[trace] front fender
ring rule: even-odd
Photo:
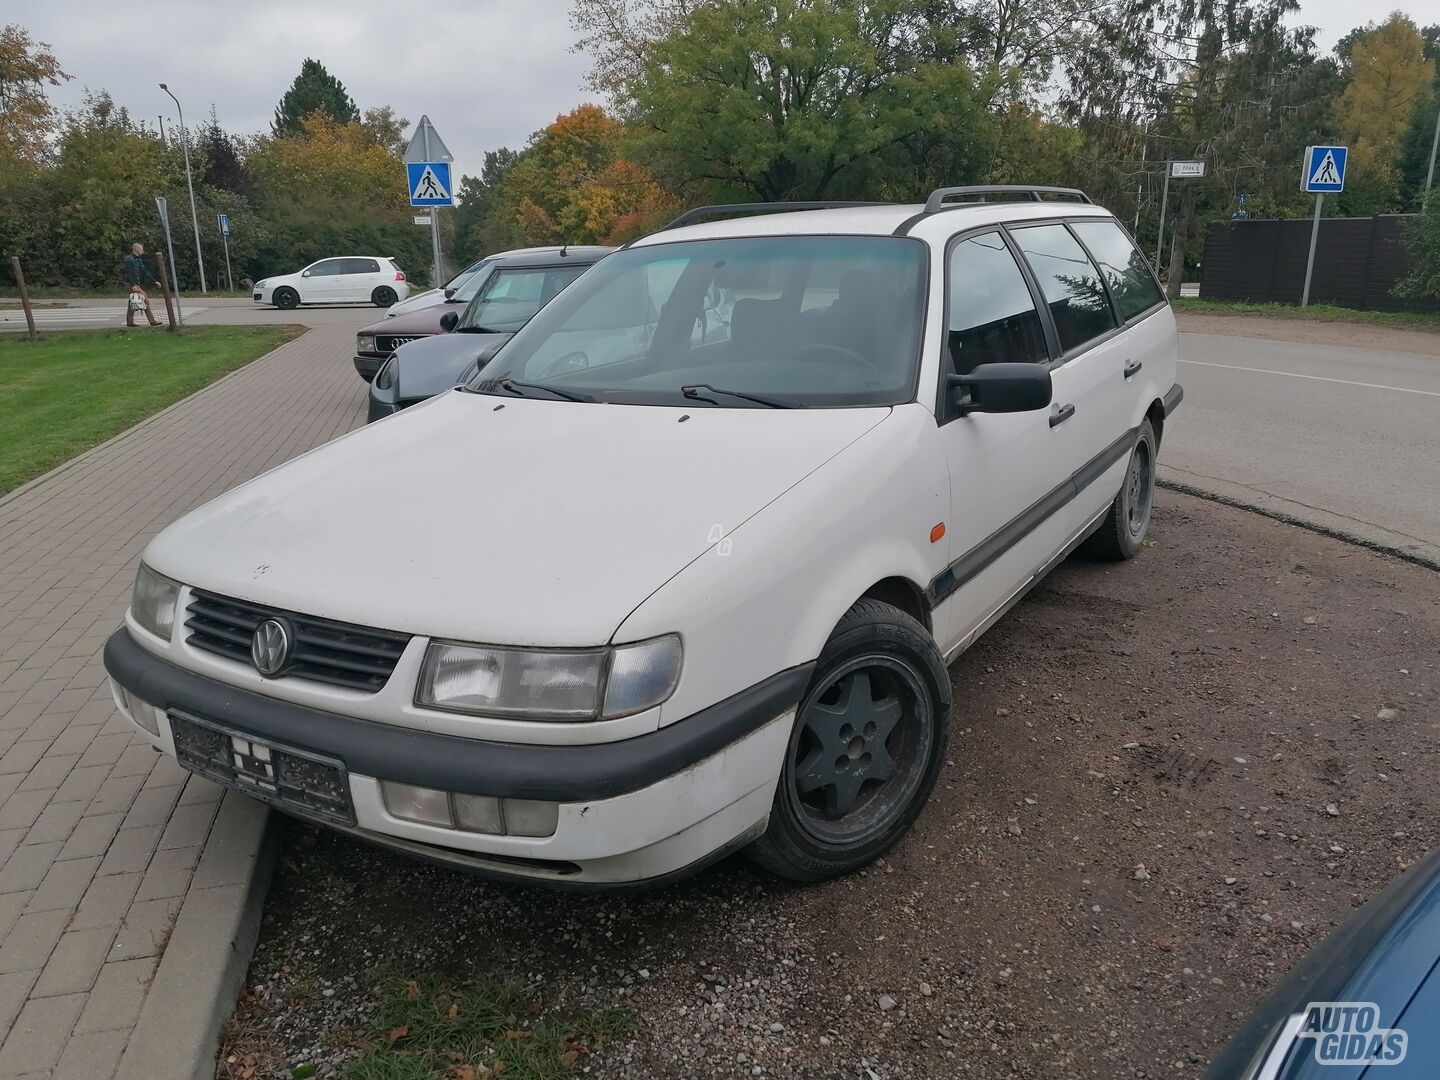
[[[949,517],[949,478],[933,415],[921,405],[898,406],[890,416],[730,533],[718,522],[708,550],[659,588],[622,623],[614,639],[621,643],[679,631],[685,642],[684,669],[675,694],[661,707],[662,727],[785,669],[814,660],[844,613],[874,584],[888,578],[903,577],[922,589],[945,565],[945,546],[930,543],[931,527]]]

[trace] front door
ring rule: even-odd
[[[301,291],[303,300],[308,303],[326,303],[336,301],[340,295],[340,277],[344,261],[340,259],[326,259],[313,264],[302,272],[302,280]]]
[[[939,403],[940,440],[948,461],[951,484],[951,509],[947,525],[949,567],[932,584],[932,598],[938,602],[934,628],[949,654],[1032,579],[1066,539],[1055,511],[1070,475],[1062,452],[1066,423],[1052,423],[1056,408],[1021,413],[952,415],[943,400]],[[953,244],[947,258],[947,350],[942,372],[967,373],[982,364],[998,362],[1051,363],[1051,345],[1033,293],[1004,235],[997,231],[974,234]]]

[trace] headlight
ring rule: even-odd
[[[376,339],[375,335],[365,334],[357,335],[357,352],[364,353],[374,353],[376,350]]]
[[[434,643],[428,649],[416,696],[417,705],[486,716],[567,721],[609,719],[637,713],[660,704],[673,693],[680,674],[683,650],[679,636],[667,635],[653,640],[611,648],[580,650],[530,650]]]
[[[160,575],[141,562],[138,569],[132,594],[131,613],[140,626],[154,634],[167,640],[171,640],[179,592],[179,583]]]
[[[262,280],[258,282],[253,286],[257,289],[263,289],[267,286],[268,282],[266,280]]]

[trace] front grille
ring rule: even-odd
[[[379,353],[387,355],[393,352],[402,345],[418,340],[420,336],[398,336],[382,335],[376,337],[376,348]]]
[[[255,630],[263,620],[274,618],[285,622],[293,632],[293,644],[289,660],[280,675],[374,693],[385,685],[410,639],[408,635],[312,617],[217,595],[194,589],[185,625],[191,631],[186,641],[194,647],[250,665],[251,645]]]

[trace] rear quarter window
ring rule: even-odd
[[[1103,220],[1075,221],[1070,225],[1099,265],[1122,318],[1128,321],[1163,302],[1164,297],[1144,257],[1117,222]]]

